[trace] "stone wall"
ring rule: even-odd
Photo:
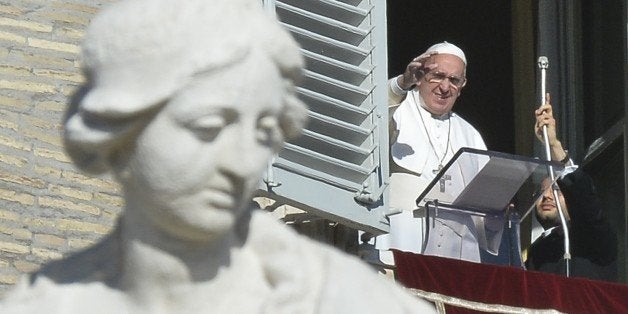
[[[61,138],[61,123],[68,98],[83,80],[80,70],[79,49],[84,30],[100,7],[114,0],[0,0],[0,96],[0,294],[8,290],[22,274],[38,269],[42,263],[59,258],[64,254],[84,247],[96,241],[109,231],[114,224],[122,204],[118,186],[108,178],[94,178],[83,175],[74,168],[63,150]]]

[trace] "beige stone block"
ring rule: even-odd
[[[31,69],[26,67],[9,65],[7,64],[0,64],[0,74],[4,75],[19,76],[31,76],[32,74]]]
[[[64,256],[60,252],[48,249],[35,247],[31,250],[33,255],[45,260],[55,260],[60,259]]]
[[[23,129],[21,134],[27,137],[56,146],[62,148],[63,146],[63,142],[60,134],[56,133],[52,133],[40,132],[35,129]]]
[[[0,220],[10,221],[19,222],[21,217],[20,214],[13,211],[4,210],[0,210]]]
[[[37,245],[41,245],[45,247],[50,247],[61,248],[65,246],[67,242],[66,239],[54,235],[44,234],[35,234],[33,237],[33,242]]]
[[[8,97],[1,95],[0,96],[0,106],[6,107],[17,108],[29,108],[30,104],[24,100]]]
[[[85,31],[81,29],[78,29],[66,27],[63,27],[55,29],[55,33],[57,36],[66,37],[72,39],[78,40],[80,41],[85,35]]]
[[[111,227],[99,224],[87,222],[73,220],[67,219],[59,219],[56,224],[59,230],[67,231],[90,232],[104,235],[110,233]]]
[[[56,92],[55,86],[47,84],[25,81],[16,81],[0,80],[0,88],[22,91],[32,92],[39,93],[49,93],[51,94]]]
[[[21,168],[28,164],[28,160],[24,158],[12,156],[8,155],[0,154],[0,163],[3,163],[8,165],[17,167]]]
[[[27,38],[23,36],[14,33],[2,31],[0,31],[0,41],[8,41],[15,42],[20,44],[24,44],[27,42]]]
[[[14,122],[15,120],[15,115],[12,115],[12,117],[6,117],[9,118],[13,118],[10,120],[4,119],[0,119],[0,128],[3,129],[9,129],[14,131],[18,131],[18,124]]]
[[[20,141],[12,137],[9,137],[0,135],[0,145],[1,145],[21,150],[26,151],[31,151],[31,144]]]
[[[24,60],[25,63],[31,65],[44,65],[48,67],[57,68],[75,68],[75,60],[69,60],[57,57],[39,54],[33,54],[28,52],[18,51],[11,51],[11,53]]]
[[[20,244],[10,242],[0,241],[0,251],[11,253],[22,254],[26,254],[30,252],[30,248],[27,246]]]
[[[13,267],[14,265],[15,269],[22,273],[31,273],[37,271],[42,266],[39,264],[30,262],[23,260],[15,260],[17,261],[13,262]]]
[[[41,15],[43,16],[43,17],[61,22],[74,24],[78,24],[83,26],[87,26],[89,24],[89,20],[87,17],[76,15],[68,14],[61,12],[57,11],[53,11],[51,12],[47,12]]]
[[[21,276],[20,274],[0,274],[0,284],[11,285],[15,285],[19,280]]]
[[[24,13],[22,8],[20,8],[10,5],[0,5],[0,13],[4,13],[12,15],[20,16]]]
[[[76,188],[72,188],[58,185],[50,185],[50,191],[56,194],[57,194],[70,197],[77,199],[88,201],[92,200],[93,199],[93,195],[91,192],[82,190]]]
[[[49,5],[50,3],[50,1],[48,0],[20,0],[21,3],[37,4],[42,5]]]
[[[23,223],[30,229],[35,229],[43,227],[46,228],[51,228],[56,229],[57,227],[57,222],[54,220],[47,219],[36,217],[27,217],[23,218]]]
[[[0,233],[7,234],[7,235],[11,235],[14,228],[0,224]]]
[[[61,123],[56,121],[51,121],[48,119],[43,119],[31,116],[26,115],[21,118],[29,124],[29,125],[40,128],[50,130],[54,129],[57,130],[61,130]]]
[[[113,212],[115,211],[105,210],[107,209],[103,210],[102,215],[103,218],[109,221],[117,221],[118,217],[119,217],[121,212],[119,211]]]
[[[14,112],[14,111],[4,109],[0,109],[0,116],[4,117],[5,119],[14,120],[19,120],[23,115],[24,114]],[[12,98],[7,98],[10,99],[14,99]],[[0,96],[1,98],[1,94]]]
[[[35,148],[34,151],[35,156],[51,159],[67,163],[71,162],[70,158],[63,152],[62,151],[58,151],[42,148]]]
[[[90,205],[79,203],[75,203],[70,201],[48,197],[43,196],[38,198],[38,204],[41,206],[48,207],[57,208],[65,210],[69,210],[78,211],[90,214],[96,216],[100,215],[101,211],[100,208]]]
[[[37,174],[48,177],[59,179],[61,178],[62,172],[60,169],[49,167],[45,165],[35,165],[34,170]]]
[[[0,199],[3,199],[8,201],[15,202],[25,205],[34,205],[35,197],[29,194],[22,193],[18,193],[14,191],[4,189],[0,189]]]
[[[72,238],[68,239],[68,245],[71,249],[76,250],[77,250],[89,247],[95,244],[95,242],[90,240],[83,239],[77,238]]]
[[[272,206],[276,203],[275,200],[265,197],[261,197],[254,197],[253,200],[255,202],[261,207],[259,208],[266,208]]]
[[[73,83],[70,85],[61,85],[61,87],[59,88],[61,95],[62,93],[65,97],[69,98],[77,92],[80,86],[80,84]]]
[[[60,80],[69,81],[77,83],[82,83],[85,81],[83,75],[77,72],[72,72],[60,71],[45,69],[33,69],[33,73],[38,76],[46,77]]]
[[[2,259],[0,257],[0,268],[8,268],[11,264],[8,260]]]
[[[124,206],[124,198],[118,195],[112,195],[104,193],[98,192],[93,194],[94,200],[102,202],[116,207],[120,207]]]
[[[32,238],[32,232],[29,230],[25,228],[17,228],[13,229],[11,234],[15,239],[20,240],[31,240]]]
[[[99,11],[99,8],[85,4],[76,3],[62,2],[53,2],[51,6],[56,9],[86,13],[90,15],[93,15]]]
[[[75,54],[79,54],[80,48],[78,45],[52,41],[35,38],[27,38],[28,46],[38,48],[51,50],[65,52]]]
[[[104,188],[114,192],[119,193],[120,189],[119,185],[114,181],[108,178],[107,179],[103,178],[97,178],[84,175],[76,172],[68,171],[62,171],[62,178],[66,179],[66,180],[83,184]]]
[[[68,105],[64,102],[50,101],[43,101],[36,103],[35,108],[38,110],[49,111],[60,112],[64,112],[67,106]]]
[[[40,189],[44,188],[46,186],[46,182],[40,179],[36,178],[32,178],[22,175],[2,172],[0,175],[0,180],[19,184],[34,187]]]
[[[307,212],[299,208],[288,205],[282,205],[277,208],[278,211],[282,212],[284,216],[292,215],[307,214]]]
[[[0,17],[0,26],[6,26],[20,28],[38,32],[51,32],[54,28],[50,25],[44,24],[31,21],[22,20],[7,18]]]

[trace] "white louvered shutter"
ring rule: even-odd
[[[387,208],[388,164],[387,130],[387,74],[385,1],[365,0],[263,0],[266,10],[272,11],[299,43],[306,61],[305,79],[298,88],[299,97],[309,106],[309,124],[301,137],[288,143],[269,168],[264,187],[269,197],[307,210],[319,216],[340,222],[359,229],[377,233],[389,230],[384,214]]]

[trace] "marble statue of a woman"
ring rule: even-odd
[[[0,304],[3,313],[414,313],[435,311],[430,303],[412,296],[393,282],[380,276],[357,259],[298,235],[266,213],[251,209],[250,199],[270,159],[282,146],[285,139],[298,135],[306,120],[307,110],[295,94],[294,82],[302,71],[303,62],[297,44],[261,7],[260,0],[123,0],[103,9],[88,28],[83,47],[83,64],[87,82],[74,98],[66,115],[64,137],[67,152],[79,168],[93,175],[110,171],[123,188],[125,208],[114,231],[95,246],[44,266],[40,271],[25,278]]]

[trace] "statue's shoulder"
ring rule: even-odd
[[[117,285],[120,259],[120,250],[118,238],[119,232],[116,230],[91,247],[71,254],[61,259],[47,263],[38,271],[23,277],[7,294],[0,304],[3,313],[104,313],[113,308],[125,308],[124,298],[120,297],[120,293],[111,287]]]
[[[265,273],[275,291],[274,297],[283,302],[277,304],[277,312],[288,312],[311,313],[314,308],[323,313],[434,313],[433,305],[414,297],[390,279],[386,278],[357,257],[345,253],[333,247],[315,241],[299,234],[270,215],[261,211],[251,217],[250,239],[265,268]]]
[[[93,282],[82,284],[77,283],[73,284],[59,284],[54,282],[48,278],[40,278],[33,286],[26,283],[26,277],[24,281],[17,284],[0,302],[0,306],[3,314],[14,314],[47,313],[54,314],[58,313],[62,314],[85,313],[130,313],[132,308],[128,303],[124,295],[115,289],[111,289],[101,282]]]

